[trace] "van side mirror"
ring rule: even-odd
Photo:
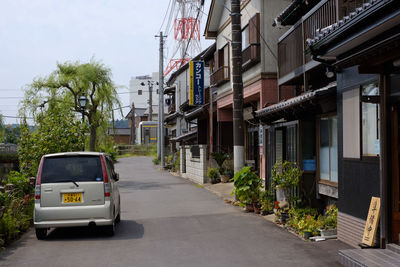
[[[119,181],[119,174],[117,173],[114,174],[114,179],[115,181]]]

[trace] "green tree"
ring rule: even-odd
[[[15,126],[7,125],[5,128],[5,142],[8,143],[18,144],[19,141],[21,136],[20,126]]]
[[[79,118],[74,117],[74,113],[63,105],[50,105],[49,108],[35,116],[35,122],[38,126],[32,131],[31,131],[25,120],[21,126],[21,139],[19,143],[19,148],[18,152],[20,164],[21,172],[30,176],[35,176],[41,157],[45,154],[55,153],[60,152],[77,151],[81,150],[85,138],[82,133],[85,131],[85,125],[82,124]]]
[[[90,151],[95,151],[98,144],[98,135],[104,133],[98,128],[105,127],[109,120],[113,118],[113,113],[114,107],[118,107],[121,113],[121,105],[116,91],[116,87],[111,78],[111,70],[99,62],[92,59],[89,63],[82,64],[78,62],[70,63],[72,62],[58,63],[57,68],[53,73],[48,76],[35,79],[27,93],[24,103],[25,111],[29,111],[33,114],[37,114],[40,106],[42,110],[47,103],[51,105],[58,105],[59,96],[62,96],[63,105],[76,112],[82,112],[78,100],[84,93],[87,97],[88,101],[84,114],[88,121],[90,134],[89,147]]]
[[[1,113],[0,116],[0,142],[1,144],[4,140],[5,134],[5,128],[3,120],[3,117]]]

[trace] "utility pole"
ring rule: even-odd
[[[240,4],[240,0],[231,0],[231,9],[232,43],[232,77],[233,99],[233,134],[234,156],[234,169],[235,173],[241,170],[244,165],[244,140],[243,117],[243,92],[242,69],[242,40],[241,23]]]
[[[167,36],[163,36],[163,32],[161,31],[159,36],[155,36],[160,38],[159,57],[159,102],[158,121],[158,136],[157,140],[158,146],[158,157],[160,160],[162,168],[164,166],[164,125],[164,121],[163,123],[164,117],[164,96],[163,98],[164,93],[163,88],[164,84],[163,63],[163,56],[164,38],[168,37]]]
[[[133,102],[132,101],[131,113],[132,113],[130,118],[129,119],[131,120],[131,124],[130,131],[131,131],[130,136],[130,144],[133,145],[135,144],[136,137],[136,133],[135,116],[135,106]]]
[[[153,121],[153,116],[152,101],[152,93],[153,85],[152,81],[148,81],[149,93],[149,111],[150,121]]]

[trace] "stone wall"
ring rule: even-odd
[[[207,182],[207,168],[208,164],[207,159],[207,145],[198,145],[200,152],[200,157],[193,157],[191,150],[191,146],[181,146],[180,149],[181,160],[180,163],[180,172],[181,176],[199,184],[203,184]]]

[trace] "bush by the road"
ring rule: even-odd
[[[33,188],[30,184],[29,178],[25,175],[15,172],[11,172],[1,183],[5,188],[4,192],[0,192],[0,245],[8,244],[11,241],[18,237],[21,233],[26,231],[31,226],[33,215]]]

